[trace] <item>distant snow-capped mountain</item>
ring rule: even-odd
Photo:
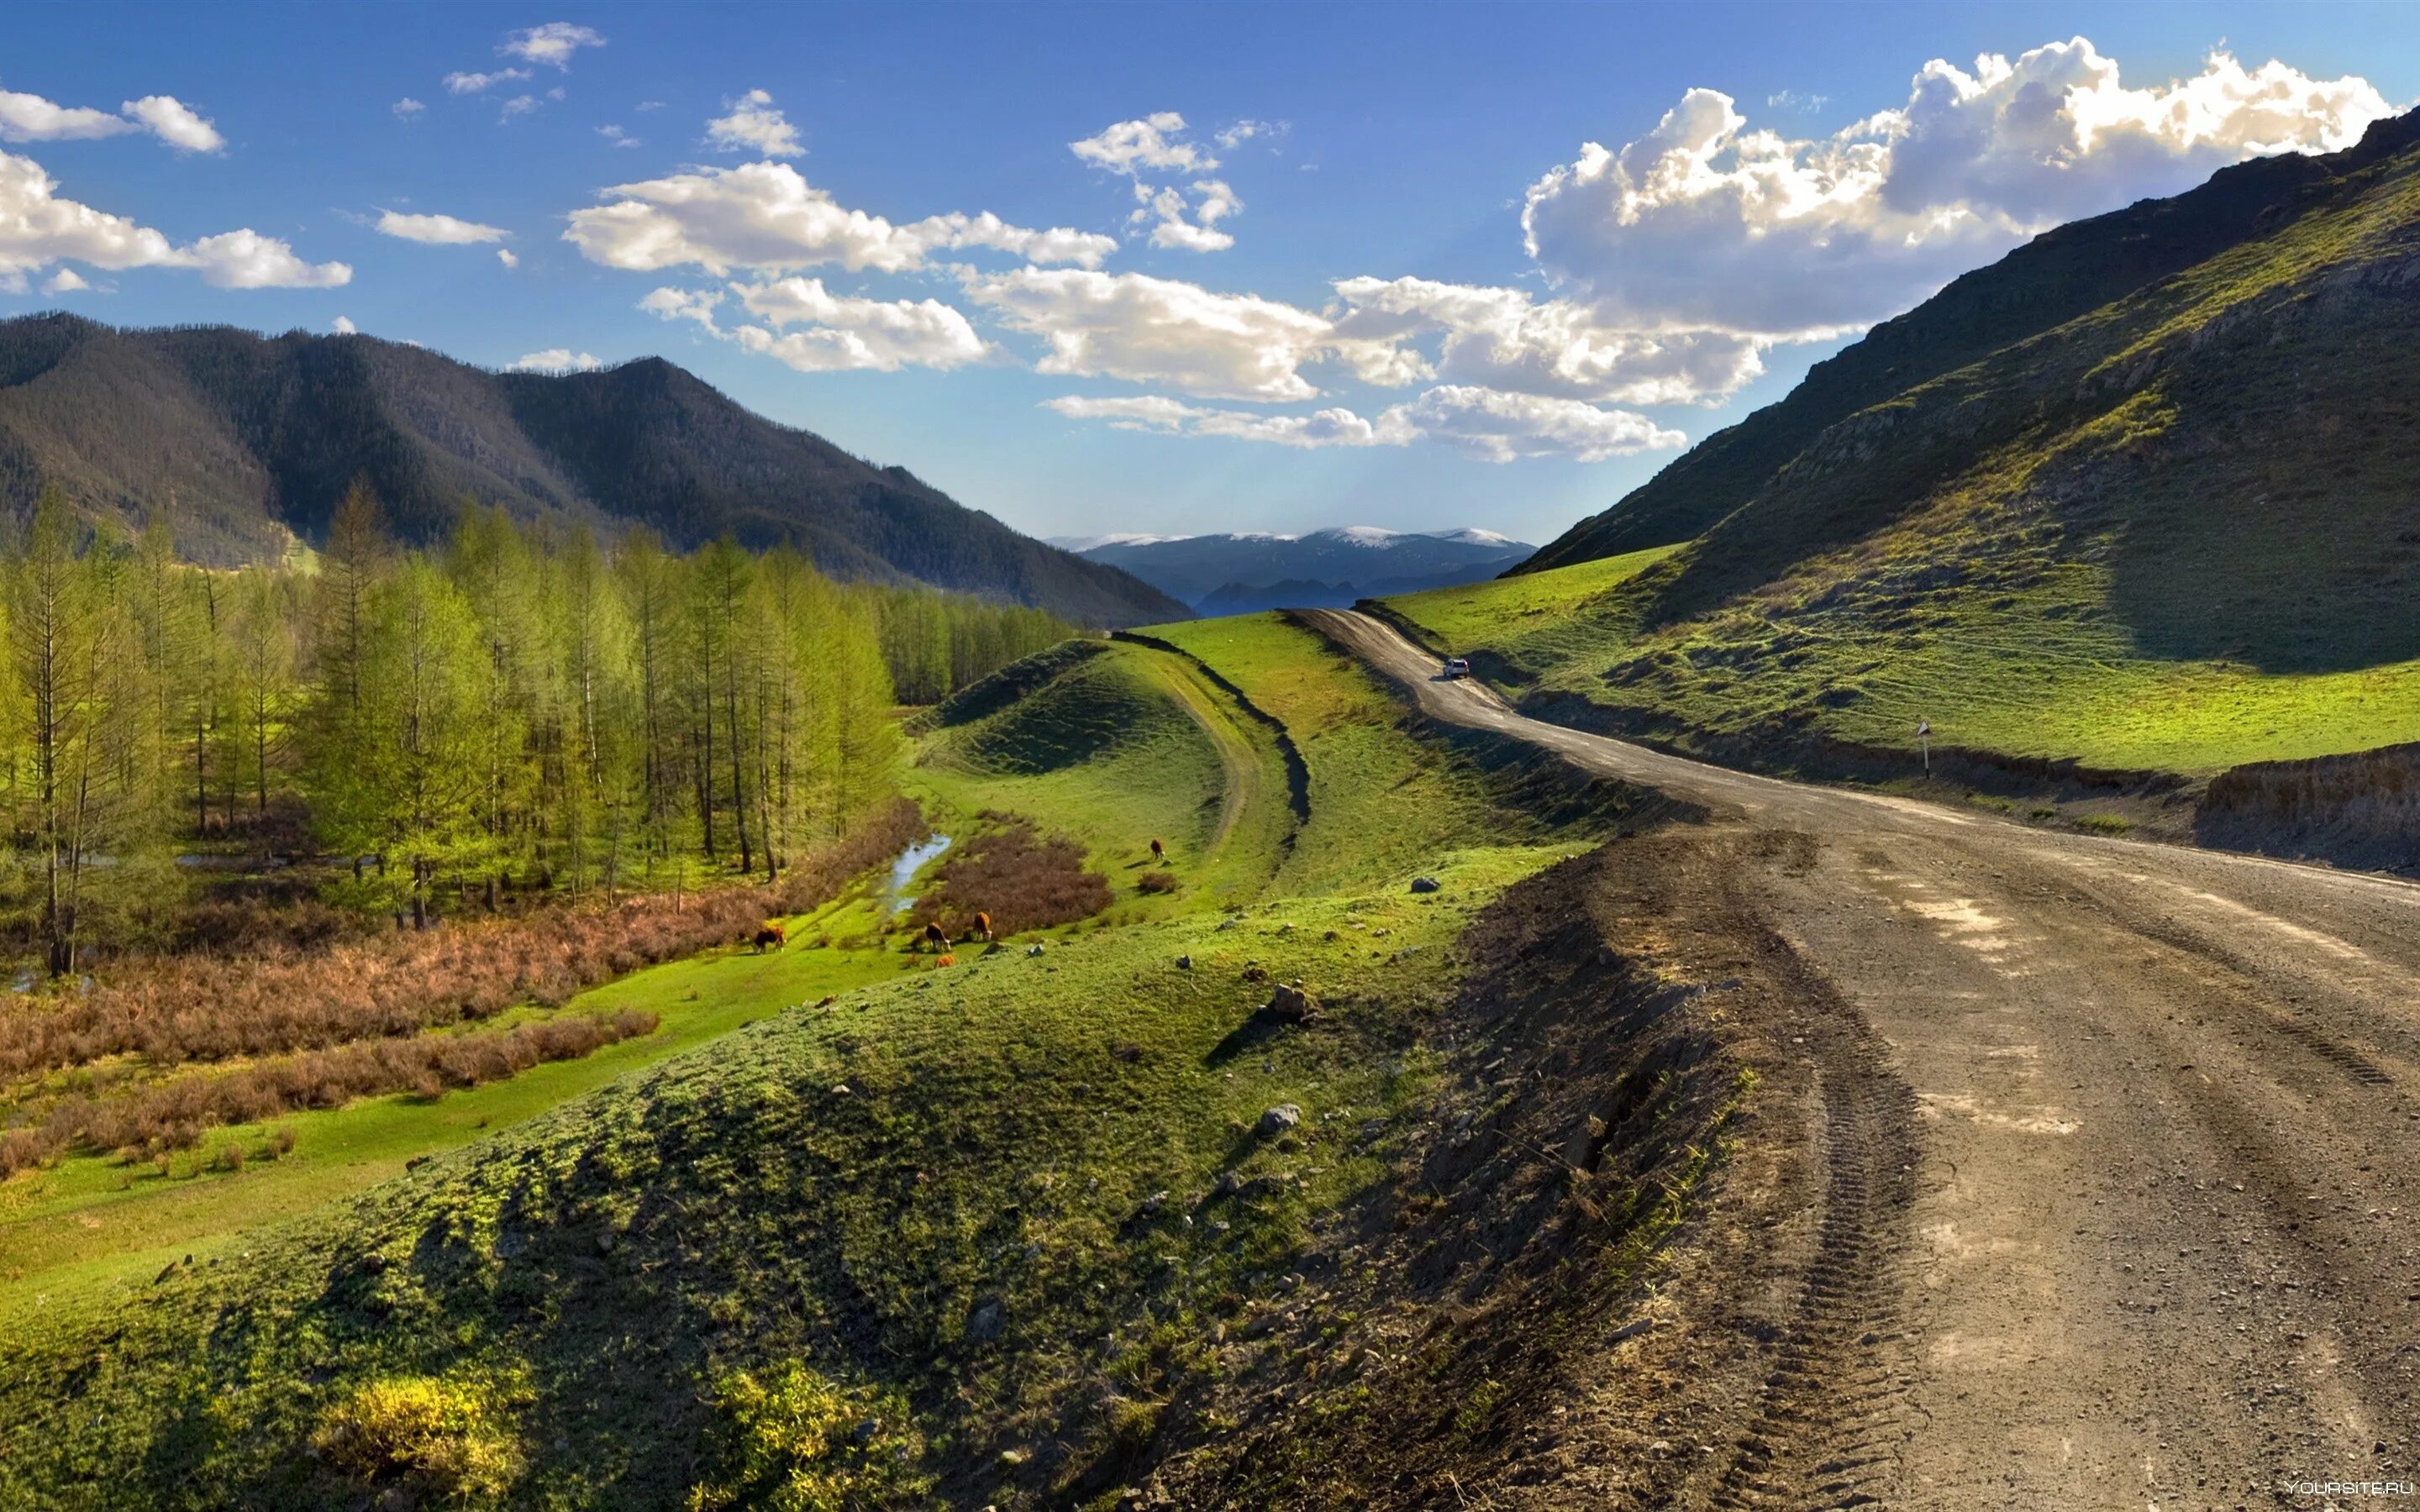
[[[1205,613],[1233,613],[1271,607],[1336,607],[1367,598],[1491,578],[1534,552],[1535,547],[1475,527],[1431,532],[1400,532],[1373,526],[1343,526],[1294,534],[1257,532],[1183,536],[1131,533],[1054,538],[1048,542],[1090,560],[1123,569]]]

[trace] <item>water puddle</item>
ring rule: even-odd
[[[936,834],[906,848],[892,864],[882,898],[881,916],[885,920],[892,917],[908,903],[905,891],[918,871],[948,849],[952,842],[949,836]]]

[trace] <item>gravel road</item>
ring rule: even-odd
[[[1409,689],[1431,716],[1534,742],[1591,770],[1703,805],[1717,826],[1772,832],[1793,842],[1739,847],[1742,895],[1854,1023],[1809,1033],[1810,1043],[1869,1037],[1895,1093],[1840,1074],[1813,1137],[1833,1167],[1797,1349],[1714,1482],[1714,1504],[1975,1508],[2177,1508],[2420,1504],[2420,1266],[2412,1214],[2420,1177],[2420,887],[2386,879],[2220,853],[2065,833],[1885,795],[1800,785],[1703,764],[1521,717],[1479,683],[1437,680],[1437,662],[1381,622],[1347,611],[1302,611],[1301,620]],[[1868,1169],[1873,1149],[1914,1150],[1910,1180]],[[2366,1493],[2326,1490],[2326,1482],[2379,1482]]]

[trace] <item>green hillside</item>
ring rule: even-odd
[[[1533,701],[1580,701],[1614,728],[1788,755],[1815,736],[1906,750],[1920,718],[1947,744],[2106,766],[2203,773],[2246,761],[2326,754],[2410,739],[2420,718],[2420,497],[2409,486],[2420,455],[2406,370],[2420,321],[2409,277],[2420,217],[2420,159],[2408,120],[2381,127],[2360,149],[2299,165],[2248,164],[2189,194],[2068,229],[1967,279],[1860,345],[1893,353],[1936,327],[1967,334],[1925,349],[1957,357],[1903,364],[1919,381],[1882,393],[1859,347],[1815,370],[1792,398],[1699,449],[1730,455],[1759,437],[1760,461],[1688,514],[1653,485],[1542,552],[1530,576],[1551,579],[1601,554],[1694,536],[1606,592],[1564,591],[1566,625],[1528,628],[1493,585],[1407,599],[1397,609],[1455,645],[1500,656],[1499,673]],[[2023,318],[2044,266],[2066,251],[2166,227],[2186,251],[2117,296],[2046,324]],[[1980,308],[2003,311],[1997,347],[1972,352]],[[1839,418],[1792,430],[1784,420],[1815,409]]]
[[[1534,770],[1425,736],[1366,674],[1289,623],[1264,616],[1168,630],[1183,650],[1128,642],[1046,652],[922,717],[910,783],[939,829],[960,840],[1006,825],[1073,839],[1112,888],[1105,912],[939,962],[888,933],[865,893],[814,923],[835,945],[664,966],[597,995],[659,1006],[686,1049],[542,1111],[468,1120],[469,1100],[361,1103],[303,1134],[327,1161],[347,1131],[373,1159],[382,1118],[446,1121],[435,1159],[377,1186],[312,1202],[299,1164],[213,1177],[221,1201],[257,1190],[256,1221],[176,1230],[103,1266],[25,1248],[0,1355],[0,1505],[328,1507],[395,1495],[421,1504],[845,1507],[1114,1505],[1132,1470],[1225,1433],[1261,1371],[1301,1374],[1314,1356],[1262,1335],[1307,1271],[1340,1264],[1341,1246],[1438,1138],[1435,1096],[1486,1057],[1440,1026],[1467,964],[1454,942],[1502,890],[1601,834],[1595,815],[1559,827],[1519,807]],[[1316,1007],[1309,1024],[1260,1012],[1277,983],[1299,980]],[[1679,1209],[1658,1195],[1620,1208],[1646,1245]],[[1370,1399],[1340,1378],[1335,1406],[1366,1412]]]

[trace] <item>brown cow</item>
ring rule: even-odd
[[[970,940],[978,938],[989,943],[993,938],[993,928],[991,918],[987,912],[978,911],[975,917],[975,922],[968,936]]]
[[[778,950],[785,947],[787,938],[785,927],[778,922],[769,921],[753,935],[753,944],[758,953],[763,953],[768,949]]]
[[[1161,840],[1155,838],[1149,841],[1149,848],[1154,859],[1165,863],[1165,847]]]
[[[950,943],[946,934],[938,924],[928,922],[924,929],[922,938],[923,943],[931,945],[937,951],[947,952]]]

